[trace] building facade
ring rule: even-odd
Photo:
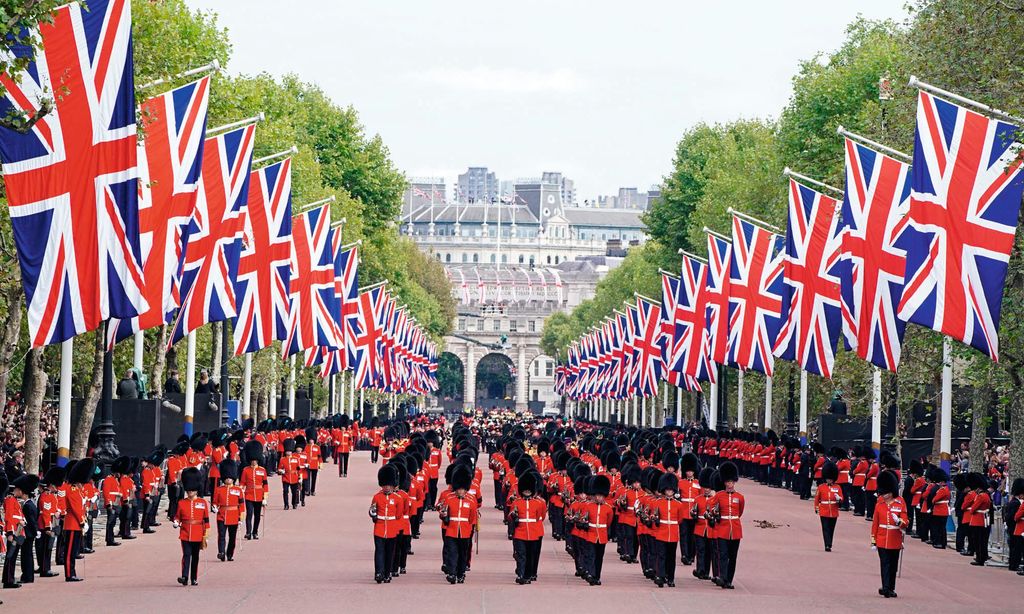
[[[458,176],[458,189],[457,200],[464,202],[490,202],[498,199],[500,184],[494,172],[490,172],[487,167],[469,167],[466,172]]]

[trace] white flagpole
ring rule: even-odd
[[[676,409],[675,420],[676,426],[680,426],[682,422],[682,387],[676,387]]]
[[[193,331],[188,334],[187,340],[186,377],[185,391],[184,426],[184,434],[191,436],[193,432],[193,426],[195,403],[195,373],[196,351],[196,332]]]
[[[951,452],[951,427],[952,385],[952,345],[949,337],[944,335],[943,340],[942,398],[941,402],[940,425],[940,463],[943,469],[948,473],[950,468]]]
[[[288,414],[289,418],[294,419],[295,415],[296,389],[295,391],[296,367],[295,369],[296,361],[295,354],[290,355],[290,368],[288,386],[289,386],[288,395]]]
[[[744,404],[744,370],[739,370],[737,390],[737,409],[736,424],[738,428],[743,428],[744,422],[744,415],[745,411]]]
[[[60,387],[58,419],[58,466],[64,466],[68,461],[70,457],[71,431],[71,411],[73,367],[73,337],[62,342],[61,347]]]
[[[646,411],[646,397],[640,396],[640,427],[645,429],[647,420]]]
[[[719,386],[716,382],[711,384],[710,399],[710,407],[708,423],[708,428],[714,431],[717,427],[717,416],[718,406]]]
[[[359,392],[359,409],[361,413],[361,416],[364,420],[366,423],[365,416],[362,416],[363,407],[365,407],[364,394],[364,389],[360,387]],[[376,406],[374,406],[372,414],[375,418],[376,415]]]
[[[766,376],[765,401],[765,410],[763,428],[762,430],[765,432],[772,427],[772,410],[773,388],[773,376]]]
[[[339,387],[337,410],[336,413],[341,414],[345,413],[346,376],[344,371],[339,373],[338,381]]]
[[[252,354],[247,352],[245,356],[243,387],[243,399],[242,416],[243,420],[249,418],[251,414],[251,394],[252,372]]]
[[[278,385],[276,351],[271,361],[271,365],[269,401],[268,414],[270,418],[276,418],[278,411]]]
[[[142,371],[143,367],[144,343],[144,335],[143,331],[137,331],[134,335],[133,367],[138,370],[140,375]]]
[[[872,380],[872,402],[871,425],[871,446],[876,459],[879,453],[881,444],[881,371],[877,366],[873,369]]]
[[[808,439],[808,416],[807,393],[807,372],[801,369],[800,374],[800,405],[799,428],[799,435],[801,444],[806,444]]]
[[[349,410],[353,419],[355,415],[355,393],[356,387],[354,378],[354,374],[350,377],[349,398]],[[360,416],[361,420],[362,418],[361,414]]]

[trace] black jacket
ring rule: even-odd
[[[36,539],[38,532],[38,525],[39,515],[38,508],[34,500],[30,498],[22,501],[22,508],[26,523],[25,535],[27,539]]]

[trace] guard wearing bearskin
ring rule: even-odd
[[[182,551],[181,574],[176,580],[183,586],[190,584],[194,586],[198,585],[198,571],[200,551],[206,547],[208,533],[210,526],[210,505],[198,494],[205,484],[201,473],[196,467],[190,467],[182,471],[181,484],[185,497],[179,501],[173,520],[174,527],[179,529],[179,537]]]
[[[825,551],[832,552],[833,538],[839,515],[840,507],[844,498],[840,485],[836,483],[841,471],[835,463],[827,461],[822,469],[822,475],[824,482],[817,490],[814,499],[814,509],[820,520]]]
[[[719,575],[715,583],[724,589],[732,589],[742,532],[741,518],[745,507],[744,496],[734,489],[739,477],[738,470],[732,462],[726,461],[719,466],[719,477],[721,484],[711,504],[712,508],[717,508],[718,521],[714,529],[714,534],[717,544],[717,552],[719,563]]]
[[[218,545],[218,559],[222,561],[232,561],[236,546],[237,531],[243,511],[244,491],[237,483],[238,473],[238,463],[229,458],[222,461],[219,465],[220,483],[214,492],[211,511],[217,515]]]
[[[871,534],[871,545],[877,549],[880,562],[880,572],[882,583],[879,594],[887,598],[896,598],[895,586],[904,537],[903,531],[909,526],[909,520],[906,502],[899,495],[900,484],[898,476],[892,470],[885,470],[879,474],[877,488],[878,497],[873,516]]]

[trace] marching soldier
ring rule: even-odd
[[[136,539],[136,536],[131,535],[131,529],[132,507],[134,501],[136,485],[132,477],[133,470],[132,468],[133,460],[129,457],[122,457],[118,460],[124,459],[122,467],[122,471],[119,475],[120,492],[122,496],[120,510],[120,536],[122,540],[129,540]]]
[[[933,481],[935,486],[929,494],[928,504],[931,512],[932,526],[930,533],[932,546],[937,549],[947,549],[947,534],[946,527],[950,513],[949,505],[951,493],[948,487],[949,476],[945,471],[937,467],[933,469]]]
[[[291,497],[291,509],[296,509],[299,499],[301,461],[295,453],[296,447],[296,440],[292,438],[285,438],[282,443],[284,454],[279,463],[278,472],[281,476],[284,505],[285,510],[289,510],[289,494]]]
[[[242,514],[243,489],[235,483],[239,472],[237,462],[229,458],[221,461],[219,468],[221,484],[215,491],[212,503],[212,510],[217,516],[218,542],[218,559],[222,561],[233,561],[233,555],[235,551],[238,525]]]
[[[735,491],[735,485],[739,478],[737,467],[730,460],[720,464],[719,475],[724,489],[716,493],[712,505],[718,508],[719,521],[714,528],[714,534],[718,545],[719,575],[716,584],[725,589],[734,589],[733,583],[739,546],[742,536],[741,518],[744,512],[745,502],[743,495]]]
[[[694,531],[695,521],[691,513],[696,496],[700,493],[701,489],[698,479],[699,468],[699,460],[695,454],[687,453],[682,456],[681,463],[681,478],[679,482],[679,496],[684,508],[679,531],[680,537],[681,560],[682,564],[688,566],[692,564],[695,557],[695,536]]]
[[[699,474],[699,483],[703,490],[695,499],[692,514],[695,520],[694,529],[695,538],[696,566],[692,573],[696,578],[706,580],[712,578],[711,571],[713,562],[717,571],[717,558],[715,554],[713,537],[716,518],[712,513],[711,507],[716,495],[714,487],[717,482],[717,472],[709,467],[704,467]]]
[[[25,522],[25,531],[24,541],[20,549],[21,567],[20,582],[25,583],[33,583],[35,574],[34,559],[34,545],[39,533],[38,529],[39,513],[34,497],[40,481],[37,475],[26,473],[13,481],[14,494],[19,500]]]
[[[374,524],[373,534],[374,538],[374,578],[377,584],[390,582],[398,536],[401,526],[401,502],[394,492],[400,482],[396,468],[385,466],[378,469],[378,484],[381,488],[372,498],[369,510],[369,515]]]
[[[819,515],[824,543],[825,551],[831,552],[835,530],[843,497],[841,486],[835,482],[840,473],[836,464],[829,461],[822,467],[822,476],[825,482],[817,489],[814,499],[814,512]]]
[[[76,462],[68,472],[67,480],[68,484],[65,494],[65,512],[63,528],[64,542],[63,550],[65,582],[77,582],[84,579],[77,576],[76,569],[76,561],[81,548],[82,533],[87,523],[84,501],[82,494],[82,485],[90,481],[95,466],[93,459],[83,459]]]
[[[878,592],[886,598],[896,598],[895,585],[903,543],[903,531],[909,524],[906,502],[899,495],[899,477],[888,469],[879,474],[877,485],[878,498],[872,518],[871,543],[879,554],[882,585]]]
[[[26,534],[27,522],[24,515],[21,501],[26,495],[24,490],[31,486],[31,491],[35,490],[35,483],[28,483],[38,478],[24,474],[14,480],[11,489],[4,483],[0,495],[3,499],[3,505],[4,519],[3,526],[6,549],[3,567],[3,588],[8,589],[20,588],[21,584],[17,581],[16,574],[17,558],[26,541]]]
[[[629,462],[622,469],[622,479],[624,487],[617,501],[618,517],[620,560],[631,564],[638,563],[637,556],[638,552],[637,531],[638,520],[636,512],[639,498],[644,494],[640,487],[641,477],[641,470],[635,463]]]
[[[464,583],[465,575],[469,562],[473,534],[478,518],[478,506],[476,498],[468,495],[473,479],[472,469],[464,464],[457,464],[452,472],[451,481],[452,494],[446,498],[439,512],[443,531],[443,550],[442,555],[446,571],[446,579],[451,584]]]
[[[160,484],[159,466],[163,461],[164,453],[160,450],[156,450],[150,455],[142,460],[141,485],[143,499],[142,522],[142,530],[144,534],[151,534],[157,532],[150,526],[155,515],[154,510],[158,503]]]
[[[121,477],[128,469],[130,460],[122,455],[111,464],[110,474],[103,479],[101,486],[101,494],[106,514],[106,546],[119,546],[120,542],[115,541],[115,531],[117,523],[121,516],[121,507],[123,503],[123,497],[121,489]]]
[[[242,471],[240,484],[243,490],[245,502],[245,516],[246,528],[245,539],[258,540],[260,524],[262,519],[263,507],[266,504],[269,492],[269,485],[267,471],[262,465],[264,461],[263,454],[264,445],[254,439],[245,444],[243,451],[243,457],[249,463]]]
[[[184,586],[190,584],[194,586],[198,585],[199,552],[206,547],[208,531],[210,527],[210,509],[205,499],[199,496],[199,492],[204,485],[201,472],[193,466],[182,471],[180,482],[186,497],[178,501],[178,506],[174,516],[174,527],[179,529],[179,538],[182,550],[181,574],[177,579],[178,583]]]
[[[609,530],[613,516],[613,507],[606,502],[611,486],[609,478],[602,474],[588,477],[591,500],[583,505],[583,520],[588,526],[582,537],[582,554],[583,568],[586,574],[584,578],[591,586],[601,585],[601,575],[606,544],[609,540]]]
[[[38,526],[39,533],[36,543],[36,555],[39,573],[40,577],[53,577],[59,575],[52,571],[53,552],[60,516],[56,493],[59,486],[65,482],[65,469],[54,466],[49,469],[44,477],[44,487],[39,497],[37,506],[39,511]]]
[[[543,477],[538,473],[532,471],[524,474],[518,481],[519,498],[514,501],[509,512],[509,522],[513,532],[513,550],[516,563],[516,583],[522,585],[536,581],[544,529],[544,521],[546,514],[546,507],[544,499],[536,495],[543,484]]]
[[[987,491],[987,481],[982,473],[968,473],[968,487],[974,491],[974,496],[971,500],[969,506],[965,507],[964,520],[969,523],[971,533],[973,537],[973,547],[975,559],[970,565],[983,566],[988,559],[988,544],[990,528],[989,523],[989,511],[991,507],[991,499]]]
[[[308,471],[308,476],[306,492],[309,496],[315,496],[318,473],[322,462],[320,446],[317,443],[317,430],[314,426],[306,428],[307,448],[305,451],[307,457]]]
[[[670,588],[675,586],[676,549],[680,539],[680,527],[684,514],[685,504],[676,497],[679,487],[679,481],[674,472],[666,472],[659,477],[657,497],[653,500],[650,511],[653,515],[655,546],[655,583],[659,588],[667,584]]]

